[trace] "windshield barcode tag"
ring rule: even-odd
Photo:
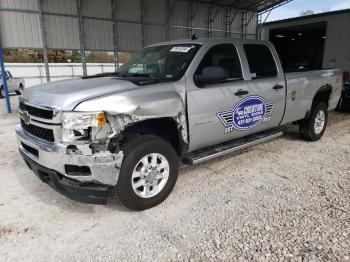
[[[186,47],[176,46],[178,47],[174,47],[169,51],[172,52],[179,52],[186,53],[191,50],[191,47]]]

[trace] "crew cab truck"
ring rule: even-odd
[[[327,126],[328,111],[336,108],[342,89],[341,71],[335,70],[324,70],[284,74],[279,58],[272,44],[264,41],[221,39],[197,39],[166,42],[146,47],[116,72],[50,83],[24,90],[19,107],[20,123],[16,128],[20,152],[28,166],[39,178],[61,193],[72,199],[88,203],[105,204],[114,188],[117,192],[122,203],[130,209],[143,210],[157,205],[167,198],[176,183],[180,163],[192,165],[259,143],[281,136],[280,127],[289,123],[299,124],[301,138],[310,141],[320,140]]]

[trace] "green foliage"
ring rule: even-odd
[[[4,59],[6,63],[43,63],[44,59],[42,50],[16,49],[4,49]],[[80,51],[60,50],[48,50],[48,57],[49,63],[81,63],[82,59]],[[111,52],[92,52],[88,51],[90,52],[86,52],[86,61],[89,63],[114,63],[114,54]],[[120,63],[124,63],[132,57],[133,53],[123,52],[119,52],[119,59]]]

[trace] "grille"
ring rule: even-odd
[[[23,148],[27,150],[29,152],[37,157],[39,156],[39,154],[38,150],[31,147],[23,143],[21,143]]]
[[[54,137],[53,130],[40,127],[29,124],[30,125],[25,124],[23,120],[21,120],[21,125],[24,130],[33,135],[42,139],[46,140],[50,142],[54,142]]]
[[[53,111],[49,110],[42,109],[30,106],[25,104],[21,102],[19,105],[19,108],[23,111],[27,111],[30,115],[35,116],[41,118],[48,119],[52,119],[53,117]]]

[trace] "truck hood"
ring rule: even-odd
[[[48,83],[41,85],[28,88],[25,89],[23,95],[23,99],[37,105],[53,107],[68,111],[72,110],[80,103],[87,100],[108,94],[118,93],[123,91],[141,88],[131,82],[119,79],[115,77],[100,77],[102,78],[79,79],[65,80]]]

